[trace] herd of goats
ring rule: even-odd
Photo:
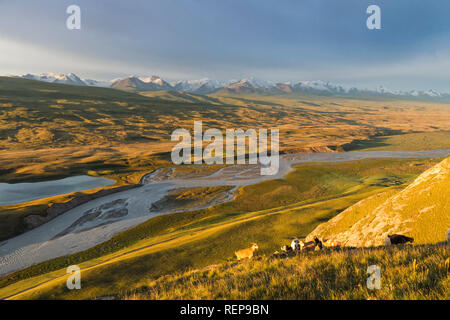
[[[313,241],[305,242],[301,241],[297,238],[293,239],[290,245],[285,245],[281,247],[281,253],[277,251],[272,256],[284,256],[290,253],[296,253],[302,251],[319,251],[325,248],[341,248],[342,244],[336,241],[329,239],[322,240],[317,237],[315,237]],[[387,246],[411,243],[415,242],[413,238],[398,234],[394,234],[392,235],[388,235],[385,240],[385,245]],[[249,258],[249,259],[253,257],[254,253],[258,248],[258,246],[255,242],[250,248],[248,248],[236,251],[235,254],[238,260]],[[450,243],[450,229],[448,229],[446,235],[447,243]]]

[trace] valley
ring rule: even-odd
[[[186,189],[220,187],[229,186],[235,189],[248,185],[255,185],[264,181],[280,179],[293,170],[290,165],[297,165],[301,163],[332,163],[375,158],[411,158],[415,159],[426,158],[438,158],[450,156],[450,150],[424,152],[382,152],[320,153],[307,155],[295,154],[280,158],[280,168],[278,174],[274,176],[265,176],[259,175],[259,165],[232,165],[219,169],[211,174],[201,177],[190,174],[186,176],[182,174],[173,179],[170,174],[162,177],[154,176],[144,177],[145,184],[139,188],[135,188],[113,194],[90,201],[64,213],[58,217],[23,235],[0,243],[0,255],[1,276],[16,270],[25,268],[33,264],[85,250],[109,239],[116,234],[148,220],[159,215],[180,211],[175,205],[173,209],[167,211],[167,204],[158,209],[153,205],[164,199],[169,193],[181,188]],[[233,200],[233,194],[223,197],[222,202]],[[192,211],[202,209],[193,205],[188,210]],[[210,206],[203,203],[206,209]]]
[[[205,95],[179,91],[151,91],[133,92],[114,89],[56,84],[24,79],[0,78],[0,181],[7,183],[38,183],[83,175],[116,181],[108,186],[99,186],[0,207],[0,298],[64,298],[87,299],[110,295],[129,298],[134,289],[147,294],[143,286],[164,276],[221,263],[229,264],[235,249],[258,241],[261,256],[267,256],[293,237],[306,238],[357,204],[362,203],[380,197],[385,200],[400,193],[420,175],[450,155],[450,108],[444,103],[401,100],[335,97],[301,93],[270,95],[255,93],[217,92]],[[280,170],[276,176],[260,176],[258,165],[173,165],[170,160],[171,143],[169,134],[176,128],[193,129],[193,120],[202,120],[205,128],[280,128]],[[61,213],[35,228],[26,224],[27,217],[46,217],[53,205],[121,187],[128,188],[97,197]],[[409,232],[417,232],[418,246],[443,241],[443,230],[450,221],[442,211],[432,213],[440,218],[439,232],[430,233],[432,223],[422,216],[420,224],[428,227],[410,226]],[[77,263],[82,269],[85,288],[79,292],[69,292],[65,286],[65,267]],[[407,220],[417,206],[402,205],[408,212],[401,213]],[[327,228],[320,236],[334,236],[338,233]],[[345,231],[352,226],[347,223],[335,230]],[[446,187],[436,192],[446,194]]]

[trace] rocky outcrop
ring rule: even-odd
[[[331,238],[336,241],[353,247],[366,247],[384,245],[385,238],[390,234],[398,234],[407,235],[415,239],[414,243],[425,244],[440,242],[446,240],[446,233],[450,225],[450,173],[450,158],[448,158],[424,172],[407,187],[400,191],[390,191],[373,196],[363,200],[348,208],[332,219],[320,225],[308,235],[307,240],[314,237]]]

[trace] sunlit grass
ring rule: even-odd
[[[86,272],[84,278],[89,280],[91,290],[89,296],[85,290],[79,298],[85,298],[95,295],[102,295],[112,291],[110,284],[118,285],[123,277],[129,280],[127,285],[138,284],[143,277],[152,278],[190,267],[202,267],[232,259],[234,250],[248,246],[251,242],[259,242],[260,253],[268,254],[279,249],[281,245],[290,242],[289,237],[305,237],[319,224],[330,219],[356,202],[385,190],[400,189],[394,182],[400,181],[407,183],[435,162],[431,160],[391,159],[379,159],[347,162],[336,164],[306,164],[298,167],[283,180],[265,182],[252,186],[241,188],[233,201],[202,210],[166,215],[153,218],[129,230],[114,236],[108,241],[85,251],[69,256],[51,260],[12,274],[0,280],[0,286],[9,291],[8,286],[18,281],[17,288],[21,288],[20,281],[32,277],[39,283],[39,275],[74,264],[78,264],[102,257],[103,261],[119,252],[146,247],[150,244],[174,239],[164,243],[164,247],[158,246],[122,257],[118,263],[99,266],[95,273]],[[271,198],[267,195],[273,192],[274,188],[286,188],[291,188],[284,199]],[[58,289],[52,288],[53,296],[63,297],[75,294],[65,292],[63,285]],[[386,178],[380,185],[379,177],[386,174]],[[194,194],[202,194],[203,190],[194,190]],[[341,179],[348,182],[339,185]],[[269,203],[265,198],[274,199]],[[417,164],[409,167],[410,163]]]
[[[147,283],[138,288],[119,295],[120,298],[129,299],[298,299],[449,299],[450,263],[449,255],[450,250],[448,246],[425,246],[413,247],[366,249],[354,251],[343,251],[303,254],[287,259],[273,259],[266,257],[240,263],[232,262],[212,266],[202,270],[167,275]],[[369,290],[366,284],[368,276],[367,269],[371,264],[381,267],[381,288],[377,290]]]

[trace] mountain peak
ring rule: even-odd
[[[28,74],[27,74],[20,76],[20,77],[33,80],[49,82],[54,83],[58,83],[83,86],[87,85],[74,73],[63,74],[59,74],[51,72],[48,73],[42,73],[38,75]]]
[[[216,92],[220,92],[241,94],[257,93],[272,94],[303,93],[330,96],[337,95],[362,96],[381,96],[411,99],[440,100],[450,101],[450,94],[442,93],[432,89],[424,91],[419,91],[415,90],[407,91],[393,90],[381,85],[372,90],[368,89],[360,89],[355,87],[347,88],[329,81],[319,80],[305,80],[294,83],[288,82],[275,83],[263,80],[253,77],[243,78],[239,80],[224,81],[212,80],[208,78],[203,78],[196,80],[186,80],[174,81],[170,83],[166,81],[158,75],[146,76],[142,76],[132,75],[125,78],[119,78],[109,81],[100,81],[89,79],[81,80],[75,73],[59,74],[51,72],[38,75],[26,74],[18,77],[35,80],[58,83],[119,88],[131,88],[138,91],[146,91],[173,90],[199,94],[208,94]]]

